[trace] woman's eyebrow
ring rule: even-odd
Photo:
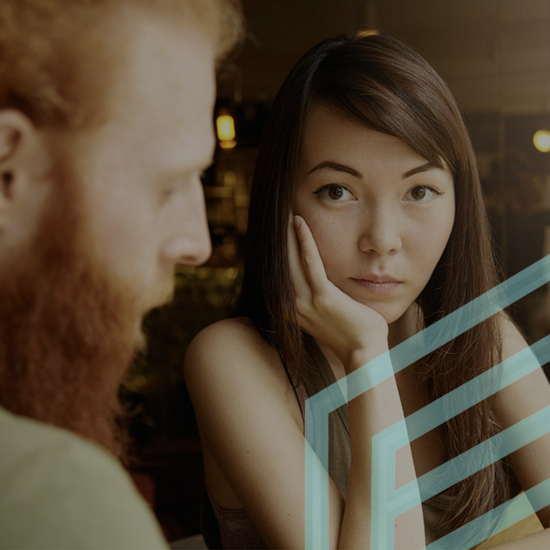
[[[410,170],[409,170],[402,175],[402,179],[405,179],[419,173],[425,172],[432,169],[435,169],[440,168],[429,162],[426,163]]]
[[[314,167],[309,171],[307,175],[309,175],[314,172],[321,169],[328,169],[336,171],[343,172],[347,173],[359,179],[363,178],[362,174],[356,170],[350,167],[336,162],[330,161],[323,161]]]

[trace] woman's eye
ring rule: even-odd
[[[430,202],[436,195],[440,195],[441,193],[430,187],[426,186],[415,186],[410,192],[409,190],[408,196],[415,202]]]
[[[350,191],[345,187],[341,185],[335,184],[331,184],[323,187],[314,193],[323,196],[333,201],[341,201],[342,198],[347,198],[348,200],[350,196],[352,196]]]

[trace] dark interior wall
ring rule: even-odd
[[[304,52],[322,39],[344,33],[356,26],[365,22],[367,9],[366,2],[359,0],[243,0],[248,34],[247,41],[240,55],[237,63],[241,70],[242,80],[242,90],[245,100],[269,100],[273,98],[289,70]]]
[[[322,39],[342,33],[358,25],[367,24],[392,32],[405,39],[427,56],[446,80],[465,110],[507,110],[523,111],[549,110],[550,101],[550,0],[245,0],[243,4],[250,36],[238,62],[242,70],[242,90],[245,97],[251,99],[272,98],[289,69],[307,49]]]

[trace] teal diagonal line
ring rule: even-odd
[[[547,433],[550,425],[550,407],[544,409],[419,478],[397,490],[393,488],[395,453],[398,448],[417,438],[478,402],[525,376],[550,360],[550,335],[508,358],[489,371],[482,374],[401,421],[373,437],[373,452],[384,465],[376,474],[377,478],[374,484],[374,469],[372,486],[376,488],[381,510],[387,511],[387,517],[382,517],[380,510],[373,514],[377,521],[373,530],[381,533],[372,536],[373,548],[391,548],[392,544],[381,545],[381,541],[393,541],[393,527],[395,518],[419,503],[443,491],[463,479]],[[486,534],[493,525],[487,523]],[[379,541],[378,545],[374,546],[374,540]],[[391,468],[385,467],[388,462]],[[383,496],[384,488],[387,494]]]
[[[305,474],[306,478],[305,489],[306,525],[316,525],[325,524],[326,528],[321,529],[317,528],[306,530],[306,548],[328,548],[328,443],[329,439],[328,422],[328,415],[331,409],[331,394],[327,393],[315,402],[312,398],[308,399],[305,404],[306,462]],[[325,458],[324,462],[320,457]]]
[[[377,473],[377,492],[380,504],[373,516],[373,544],[373,548],[392,548],[393,528],[395,517],[453,485],[463,479],[547,433],[550,425],[550,407],[544,409],[419,478],[394,491],[395,453],[398,448],[424,434],[473,405],[523,377],[550,360],[550,335],[504,361],[489,371],[482,374],[401,421],[373,438],[373,455],[384,457],[384,464],[389,463],[391,470],[384,466]],[[388,541],[388,544],[375,546],[374,541]],[[487,522],[485,533],[489,533],[493,525]],[[487,516],[486,522],[492,521],[491,516]],[[387,514],[384,518],[381,510],[385,510]],[[471,528],[479,528],[479,522]],[[387,493],[382,497],[384,487]],[[404,429],[405,422],[409,430]]]
[[[323,435],[324,429],[317,431],[314,425],[320,422],[324,427],[324,421],[320,418],[365,392],[393,374],[387,368],[389,361],[385,356],[390,355],[394,373],[399,371],[526,295],[550,281],[550,256],[547,256],[498,286],[457,310],[391,350],[391,354],[385,354],[352,373],[310,399],[311,403],[306,409],[306,465],[306,490],[306,549],[311,550],[328,550],[328,431]],[[307,511],[315,505],[314,494],[317,487],[327,489],[317,492],[322,500],[326,500],[326,504],[317,507],[318,511],[327,509],[323,515]],[[377,510],[380,502],[371,502],[371,511]],[[318,468],[315,462],[318,458],[325,468]],[[320,546],[311,546],[314,540],[319,541]],[[317,414],[317,405],[321,407],[321,414]],[[378,461],[378,457],[373,456],[373,461]],[[307,451],[309,444],[313,452]],[[377,468],[373,466],[373,475]],[[326,436],[326,443],[322,441]]]
[[[306,470],[305,491],[306,503],[306,525],[317,525],[324,519],[327,524],[328,512],[328,472],[318,459],[314,451],[306,440],[306,463],[310,465]],[[306,548],[328,548],[328,524],[326,529],[314,529],[306,530]],[[326,424],[326,438],[328,441],[328,421]]]
[[[457,457],[418,478],[418,488],[421,500],[424,501],[457,483],[496,461],[501,459],[537,439],[547,434],[550,426],[550,405],[503,431],[490,439],[481,443]],[[390,521],[416,504],[418,500],[409,486],[412,482],[394,492],[388,506],[388,510],[392,512]]]
[[[373,437],[371,501],[378,504],[372,508],[371,519],[371,548],[382,549],[394,547],[394,525],[391,512],[395,492],[392,487],[395,473],[395,451],[391,453],[391,449],[397,449],[408,442],[406,422],[402,421],[395,424],[377,436]],[[419,490],[413,490],[418,480],[414,480],[401,489],[406,487],[407,509],[413,507],[411,499],[416,499],[416,504],[421,504]],[[385,434],[383,438],[378,437]]]
[[[473,405],[534,371],[542,364],[550,362],[550,335],[530,346],[503,361],[491,370],[482,374],[411,415],[405,420],[410,441],[414,440],[461,413]],[[421,497],[425,500],[444,490],[458,481],[446,483],[447,476],[452,475],[451,470],[457,467],[458,462],[450,461],[420,479]],[[400,441],[388,447],[388,451],[393,453],[407,442],[403,437]],[[490,445],[498,447],[500,443],[500,437],[504,437],[502,431]],[[406,485],[395,492],[395,497],[399,499],[406,490]],[[476,447],[468,452],[481,457],[483,452]],[[378,434],[375,438],[375,443],[382,434]],[[476,387],[484,390],[477,392]],[[422,479],[433,480],[429,483]],[[523,435],[518,432],[518,439]],[[519,444],[519,448],[527,443]],[[534,417],[529,421],[534,422]],[[478,449],[475,454],[473,449]],[[394,430],[393,426],[388,430]],[[461,456],[467,457],[467,453]],[[400,430],[401,435],[405,432]]]
[[[550,478],[533,487],[464,526],[452,532],[427,546],[424,550],[466,550],[484,541],[487,537],[487,533],[484,527],[487,524],[498,524],[499,527],[495,534],[513,525],[550,504]],[[513,508],[514,514],[506,513]],[[465,546],[464,540],[468,541]]]

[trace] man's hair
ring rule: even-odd
[[[0,5],[0,109],[13,108],[23,112],[39,127],[78,125],[83,115],[79,90],[88,90],[87,96],[95,96],[86,79],[91,79],[92,88],[97,85],[97,75],[91,75],[90,65],[98,47],[97,30],[110,13],[127,6],[167,13],[171,19],[178,17],[198,19],[216,40],[218,57],[223,57],[235,46],[242,34],[242,17],[239,0],[1,0]]]

